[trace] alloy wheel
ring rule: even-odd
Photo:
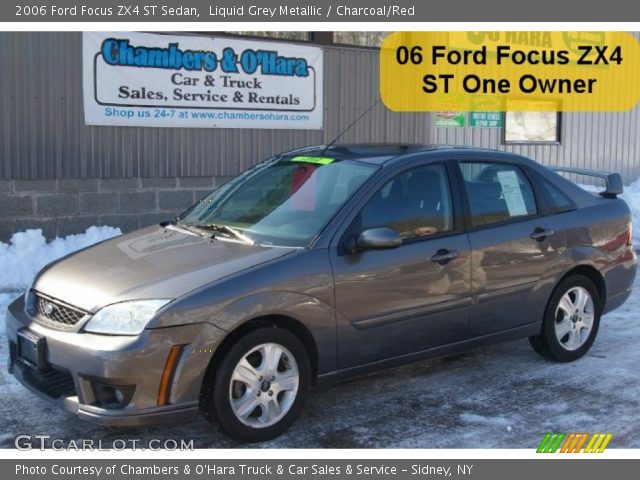
[[[253,428],[263,428],[271,426],[281,420],[291,408],[296,398],[300,379],[298,366],[294,357],[288,349],[281,345],[274,343],[264,343],[253,348],[244,355],[236,366],[232,374],[229,389],[229,398],[232,410],[240,422]]]
[[[588,290],[581,286],[576,286],[568,290],[562,297],[557,307],[555,317],[555,332],[557,340],[564,349],[571,351],[579,349],[588,339],[590,335],[595,317],[594,302]]]

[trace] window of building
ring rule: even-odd
[[[529,181],[517,166],[508,164],[484,162],[462,162],[460,165],[469,202],[473,226],[480,226],[504,221],[519,217],[535,215],[537,210],[533,189]]]
[[[451,198],[446,170],[442,165],[430,165],[411,170],[398,175],[384,185],[365,206],[361,213],[363,229],[386,227],[397,231],[403,239],[412,239],[430,236],[453,230],[453,212]]]
[[[505,143],[559,143],[561,139],[560,134],[560,115],[557,102],[549,101],[511,100],[507,100],[504,127],[504,139]],[[540,111],[532,111],[536,108],[540,108]]]
[[[372,47],[379,48],[383,40],[390,32],[333,32],[334,39],[334,43],[339,44]]]

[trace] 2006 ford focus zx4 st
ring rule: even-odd
[[[526,336],[537,353],[563,363],[581,358],[594,342],[602,315],[622,305],[630,294],[636,269],[629,207],[616,196],[623,191],[620,175],[586,171],[579,173],[600,176],[606,185],[600,194],[589,193],[555,171],[520,156],[491,150],[431,146],[337,145],[304,148],[271,157],[219,188],[174,220],[117,237],[63,258],[42,270],[27,293],[9,305],[6,328],[10,349],[10,370],[24,386],[82,418],[110,425],[136,425],[196,420],[200,412],[234,438],[248,442],[268,440],[284,432],[298,416],[311,386],[325,381]]]

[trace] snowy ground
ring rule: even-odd
[[[637,315],[640,304],[640,282],[636,282],[636,294],[622,308],[603,318],[598,338],[587,356],[573,364],[559,364],[546,361],[536,355],[525,339],[480,349],[467,353],[377,373],[313,391],[303,415],[289,432],[262,447],[313,448],[357,448],[361,447],[426,448],[534,448],[546,431],[614,432],[611,447],[640,449],[640,325]],[[40,399],[23,388],[3,368],[0,372],[0,397],[3,403],[0,430],[0,447],[12,447],[14,437],[19,434],[48,434],[58,438],[103,440],[103,444],[112,439],[193,439],[196,448],[239,447],[204,420],[185,425],[138,428],[106,428],[82,421]],[[5,365],[7,349],[3,341],[0,345],[0,364]],[[0,316],[12,295],[0,295]]]
[[[547,431],[613,432],[614,436],[610,447],[640,448],[640,326],[638,315],[640,304],[640,280],[636,279],[635,295],[621,308],[603,318],[598,338],[587,356],[572,364],[559,364],[546,361],[536,355],[524,339],[361,377],[313,391],[304,413],[288,433],[260,447],[321,448],[391,447],[396,448],[534,448]],[[92,439],[107,445],[114,439],[178,439],[193,440],[197,448],[240,447],[203,420],[186,425],[134,428],[106,428],[82,421],[40,399],[23,388],[6,372],[7,346],[5,341],[0,341],[0,399],[3,405],[0,420],[0,447],[12,448],[14,437],[20,434],[45,434],[69,440]],[[61,255],[118,233],[112,229],[102,228],[47,245],[38,233],[22,233],[11,246],[0,243],[0,339],[4,336],[5,306],[29,284],[34,272],[47,262]],[[626,200],[634,211],[635,232],[640,232],[640,180],[627,189]]]

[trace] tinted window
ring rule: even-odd
[[[536,214],[537,210],[532,186],[521,170],[517,166],[507,164],[483,162],[463,162],[460,164],[469,200],[473,226],[478,226]]]
[[[182,222],[190,226],[206,229],[215,226],[224,226],[233,228],[252,240],[267,245],[305,246],[313,239],[340,208],[367,179],[376,171],[377,167],[351,160],[334,160],[326,157],[299,156],[279,158],[259,165],[221,187],[196,205],[181,217]]]
[[[573,210],[575,207],[573,201],[563,192],[557,187],[549,181],[543,178],[540,178],[539,185],[546,200],[552,212],[557,213]]]
[[[386,227],[395,230],[405,239],[424,237],[453,230],[453,214],[451,196],[445,168],[441,165],[430,165],[402,173],[385,184],[373,197],[362,211],[362,217],[363,229]]]

